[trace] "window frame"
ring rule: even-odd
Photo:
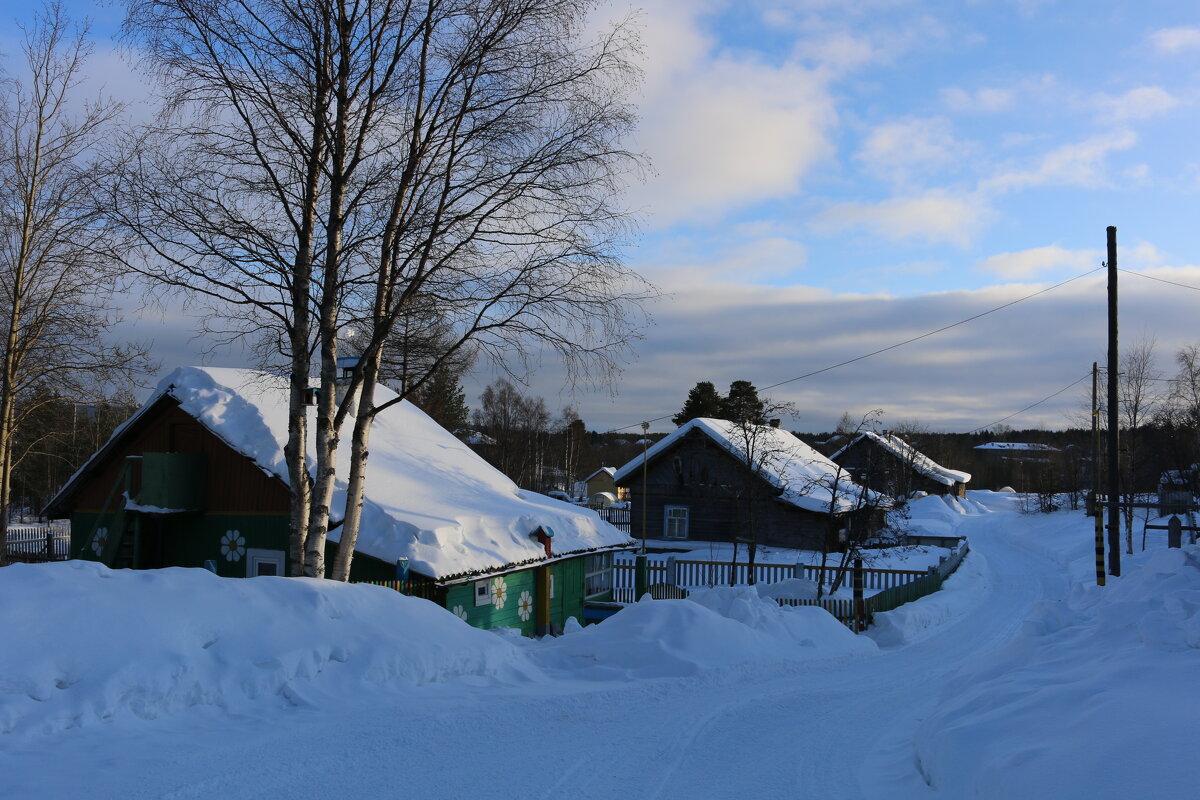
[[[690,514],[690,507],[678,505],[664,505],[663,510],[663,539],[689,539]],[[673,520],[678,521],[682,520],[682,534],[671,534],[671,523]],[[683,512],[681,516],[672,516],[672,512],[677,512],[679,511]]]
[[[492,579],[479,580],[474,582],[474,589],[473,589],[475,601],[474,603],[475,607],[488,606],[493,605],[492,592]]]
[[[245,557],[246,573],[247,578],[260,577],[279,577],[286,576],[286,551],[257,548],[247,548]],[[257,568],[260,563],[271,563],[276,565],[277,571],[272,575],[261,575],[257,572]]]
[[[583,569],[584,573],[583,588],[585,600],[596,597],[613,591],[614,585],[614,559],[612,551],[589,554],[584,557]]]

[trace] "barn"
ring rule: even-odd
[[[949,495],[965,497],[966,485],[971,479],[971,474],[941,466],[895,433],[867,431],[859,435],[831,456],[831,460],[851,471],[857,481],[873,489],[902,499],[915,491],[922,491],[928,494]]]
[[[185,367],[165,378],[151,397],[64,486],[45,509],[48,516],[72,520],[72,556],[127,568],[205,567],[227,578],[288,574],[288,482],[283,450],[287,437],[287,379],[254,370]],[[380,413],[373,429],[362,525],[352,566],[351,581],[393,581],[406,573],[406,588],[441,604],[476,627],[513,627],[529,634],[556,631],[570,617],[583,618],[585,603],[610,598],[612,551],[631,545],[629,537],[588,510],[522,490],[413,405],[403,401]],[[338,484],[332,508],[344,507],[344,484]],[[330,529],[331,551],[340,533],[335,519]],[[395,396],[381,386],[377,398],[381,404]],[[339,454],[339,463],[348,463],[348,452]]]
[[[741,425],[721,419],[697,418],[688,422],[615,472],[615,485],[629,489],[632,503],[631,523],[634,536],[651,539],[744,542],[798,549],[837,549],[838,533],[851,529],[860,534],[878,527],[886,499],[854,483],[844,470],[787,431],[768,425]]]

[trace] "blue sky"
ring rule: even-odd
[[[918,0],[655,0],[635,5],[644,45],[640,127],[634,145],[649,155],[655,171],[630,189],[628,202],[648,212],[628,260],[663,291],[651,326],[617,385],[596,390],[564,388],[561,371],[548,361],[527,378],[551,406],[572,402],[593,429],[618,427],[674,413],[695,381],[748,379],[762,387],[877,349],[1023,296],[1101,265],[1107,224],[1119,226],[1121,267],[1200,287],[1195,221],[1199,183],[1200,13],[1188,2],[922,2]],[[887,421],[914,420],[933,429],[964,430],[988,424],[1064,387],[1105,357],[1104,279],[1100,274],[936,337],[769,392],[801,407],[796,429],[829,429],[842,412],[884,408]],[[1200,294],[1123,275],[1122,341],[1154,337],[1162,371],[1171,373],[1174,350],[1200,339],[1193,323]],[[121,329],[158,342],[165,368],[199,360],[203,347],[175,317],[147,314]],[[1082,395],[1072,390],[1009,423],[1061,427]],[[113,91],[135,93],[136,82],[103,40],[95,65]],[[219,364],[245,364],[242,353],[217,352],[206,359]],[[118,14],[99,7],[97,34],[106,35]],[[632,7],[615,2],[596,13],[597,24]],[[482,371],[467,388],[475,393],[491,376]]]

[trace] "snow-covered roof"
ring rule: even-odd
[[[645,457],[651,460],[672,447],[691,431],[699,431],[707,436],[744,462],[749,448],[752,461],[762,464],[762,476],[774,486],[783,490],[780,500],[810,511],[829,513],[835,485],[837,494],[834,509],[839,513],[853,510],[862,506],[864,497],[869,505],[890,504],[878,494],[867,491],[851,481],[846,471],[787,431],[770,426],[751,426],[753,444],[748,448],[740,425],[731,421],[709,418],[696,418],[686,423],[648,449]],[[640,469],[644,457],[640,455],[617,470],[614,480],[619,481]]]
[[[1059,449],[1046,444],[1036,443],[1002,442],[990,442],[973,447],[973,449],[982,450],[1001,450],[1024,451],[1055,452],[1059,452]]]
[[[379,413],[372,429],[362,524],[355,549],[388,562],[407,556],[414,570],[438,579],[546,557],[544,547],[528,535],[539,526],[552,528],[554,555],[633,543],[629,536],[589,511],[533,492],[524,491],[411,403],[403,401]],[[114,434],[114,439],[165,394],[178,401],[181,409],[266,472],[288,482],[283,449],[287,441],[288,379],[253,370],[184,366],[163,379],[148,402]],[[345,508],[345,475],[338,481],[332,508]],[[337,464],[349,464],[349,436],[343,436]],[[381,385],[376,390],[376,403],[382,405],[397,395]],[[341,529],[334,529],[329,537],[336,542]]]
[[[968,483],[972,476],[965,472],[947,468],[940,465],[895,434],[887,433],[882,434],[870,431],[861,434],[848,444],[833,454],[830,458],[836,461],[838,457],[864,439],[872,441],[904,463],[910,464],[919,473],[943,485],[952,486],[956,483]]]
[[[602,474],[607,474],[610,478],[614,476],[616,472],[616,468],[614,467],[604,466],[606,467],[601,467],[589,475],[584,479],[584,483],[590,481],[594,478]]]

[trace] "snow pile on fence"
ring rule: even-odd
[[[1109,578],[1107,587],[1079,584],[1068,604],[1046,605],[1027,622],[1019,638],[981,669],[963,675],[946,689],[946,700],[917,732],[917,757],[926,781],[946,797],[1145,797],[1144,777],[1153,773],[1157,796],[1191,797],[1200,781],[1200,763],[1192,756],[1200,715],[1193,690],[1182,696],[1163,687],[1193,687],[1200,670],[1200,547],[1123,555],[1123,577]]]
[[[126,718],[153,719],[201,705],[236,711],[248,705],[322,705],[365,690],[402,689],[462,677],[509,681],[538,674],[521,649],[505,639],[471,627],[434,604],[379,587],[285,578],[223,579],[203,570],[177,568],[151,571],[111,570],[97,563],[73,561],[58,564],[9,566],[0,577],[0,631],[5,632],[0,654],[0,733],[47,732]]]
[[[822,609],[811,607],[781,608],[773,599],[760,597],[754,587],[721,587],[693,592],[687,600],[644,600],[629,606],[605,622],[545,643],[538,660],[547,668],[572,671],[578,678],[609,679],[675,677],[752,662],[775,662],[874,653],[876,644],[853,633]]]
[[[874,613],[872,626],[866,634],[881,646],[892,646],[910,643],[918,639],[925,632],[962,615],[986,599],[990,590],[986,561],[978,552],[971,552],[953,574],[949,576],[938,591],[889,611]]]

